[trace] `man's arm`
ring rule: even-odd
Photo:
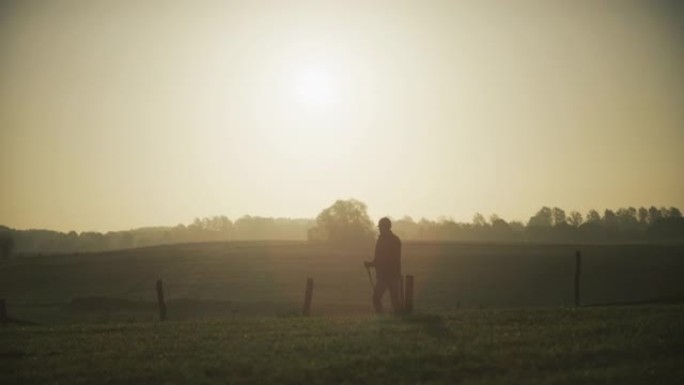
[[[364,265],[367,267],[374,267],[376,264],[378,258],[379,252],[379,241],[376,241],[373,260],[364,262]]]

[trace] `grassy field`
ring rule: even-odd
[[[399,384],[418,383],[500,384],[601,384],[681,384],[684,379],[684,310],[681,305],[600,308],[466,309],[404,317],[345,316],[335,317],[246,317],[230,319],[83,325],[48,327],[0,328],[0,383],[8,385],[53,383],[84,384],[154,383],[235,384],[249,383],[310,384],[346,383]]]
[[[73,322],[154,320],[155,316],[155,281],[163,278],[170,319],[183,319],[199,317],[272,316],[297,314],[301,309],[306,278],[313,277],[315,284],[312,315],[362,315],[371,313],[369,278],[361,263],[370,257],[371,250],[344,251],[298,242],[233,242],[174,245],[90,254],[18,258],[0,264],[0,298],[6,298],[11,316],[48,325]],[[462,308],[494,308],[568,306],[573,303],[574,255],[576,248],[583,253],[582,304],[598,304],[684,297],[684,246],[590,246],[458,244],[438,243],[404,243],[403,271],[415,276],[416,308],[425,311],[438,311]],[[87,300],[93,297],[105,297],[109,300]]]
[[[371,315],[370,284],[362,263],[371,251],[342,251],[304,243],[262,242],[238,242],[175,245],[92,254],[35,257],[10,260],[0,265],[0,298],[6,298],[11,317],[39,323],[34,326],[0,328],[0,383],[165,383],[230,384],[249,383],[525,383],[575,384],[580,383],[683,383],[684,373],[684,304],[664,305],[572,307],[575,246],[497,245],[405,243],[403,271],[416,277],[416,314],[409,317],[378,317]],[[680,246],[580,246],[583,255],[582,300],[584,305],[684,297],[684,247]],[[164,280],[170,321],[158,322],[154,284],[160,278]],[[312,318],[300,317],[306,277],[315,278]]]

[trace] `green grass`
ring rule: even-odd
[[[217,384],[266,383],[290,384],[365,383],[379,384],[428,383],[492,384],[591,384],[604,383],[627,384],[681,384],[684,378],[684,307],[680,305],[595,308],[473,309],[400,317],[349,316],[337,317],[238,317],[229,319],[134,323],[76,324],[65,326],[13,327],[0,329],[0,384],[32,384],[53,383],[67,384],[169,383]]]
[[[415,317],[373,317],[370,301],[370,283],[361,262],[369,258],[370,250],[344,251],[298,242],[234,242],[175,245],[101,253],[16,259],[0,263],[0,298],[6,298],[11,317],[37,322],[40,326],[0,328],[0,384],[35,384],[150,383],[158,384],[321,383],[414,383],[507,384],[684,383],[684,304],[572,308],[575,249],[583,252],[582,297],[584,304],[684,297],[684,246],[473,245],[440,243],[408,243],[404,244],[403,272],[416,276]],[[163,278],[170,321],[157,322],[155,281]],[[306,277],[315,278],[312,318],[300,317]],[[106,297],[94,302],[88,297]]]

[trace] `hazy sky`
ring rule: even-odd
[[[367,203],[373,219],[385,215],[470,220],[476,211],[524,221],[544,204],[584,212],[591,208],[651,205],[684,206],[684,13],[676,1],[471,1],[467,2],[281,1],[0,1],[0,223],[11,227],[101,231],[190,222],[194,217],[225,214],[234,219],[243,215],[313,217],[336,199],[354,197]]]

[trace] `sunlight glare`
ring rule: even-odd
[[[325,107],[329,107],[335,103],[335,89],[334,80],[330,73],[322,69],[316,68],[307,68],[294,75],[294,84],[293,89],[294,93],[294,97],[297,103],[305,107],[313,107],[318,108]]]

